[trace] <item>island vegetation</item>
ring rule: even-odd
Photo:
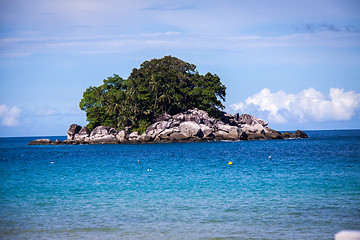
[[[172,56],[166,56],[160,59],[153,59],[142,63],[139,68],[134,68],[126,80],[116,74],[103,80],[103,84],[99,86],[90,86],[84,93],[79,105],[81,109],[85,111],[88,123],[87,127],[91,131],[99,126],[108,126],[119,130],[130,126],[132,130],[142,133],[155,121],[156,117],[165,114],[174,115],[195,108],[206,111],[211,117],[219,118],[224,107],[222,101],[225,101],[226,89],[225,85],[221,83],[220,78],[215,74],[209,72],[203,75],[198,72],[195,65],[191,64]]]

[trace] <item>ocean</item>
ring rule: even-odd
[[[228,142],[106,145],[30,146],[26,144],[36,137],[12,138],[0,138],[0,239],[218,239],[334,239],[334,234],[345,229],[360,229],[360,130],[336,130],[330,131],[306,131],[310,139],[300,139]],[[63,141],[66,137],[51,137]],[[227,165],[230,160],[234,165]]]

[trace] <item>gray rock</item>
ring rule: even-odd
[[[73,140],[78,141],[88,141],[90,136],[90,130],[86,127],[82,127],[79,132],[74,135]]]
[[[119,131],[117,135],[116,136],[116,137],[120,143],[123,143],[127,141],[126,136],[125,130],[120,130],[122,131]]]
[[[166,129],[160,133],[158,135],[160,139],[167,139],[165,140],[169,139],[169,137],[173,132],[174,134],[175,129],[173,128],[168,128],[170,129]],[[179,132],[178,128],[177,131],[178,132]]]
[[[133,132],[127,137],[130,139],[137,139],[139,136],[138,132]]]
[[[206,138],[208,138],[211,134],[212,136],[213,130],[213,128],[211,128],[208,126],[204,124],[199,124],[200,128],[203,133],[203,137]]]
[[[170,121],[158,121],[160,122],[156,122],[150,126],[146,129],[146,133],[153,130],[164,130],[170,127],[171,123]]]
[[[73,140],[75,135],[76,134],[81,130],[81,126],[76,124],[71,124],[67,132],[67,139],[69,140]]]
[[[111,128],[109,127],[103,126],[99,126],[97,127],[91,132],[90,136],[90,140],[93,140],[97,138],[101,138],[105,136],[109,135],[109,131]]]
[[[117,136],[111,135],[105,135],[101,137],[92,138],[90,143],[93,144],[118,144],[119,142],[119,140],[115,137]]]
[[[188,138],[196,136],[202,137],[203,135],[203,134],[200,127],[197,123],[193,121],[188,121],[190,122],[184,122],[179,125],[179,129],[181,134]]]
[[[243,125],[247,124],[245,125],[253,126],[257,124],[259,124],[265,127],[266,125],[267,127],[268,123],[251,115],[247,114],[242,114],[241,116],[237,117],[238,121],[237,119],[238,124]]]
[[[150,142],[152,139],[145,133],[141,134],[138,138],[138,140],[141,144],[142,143]]]
[[[183,142],[188,140],[190,138],[185,136],[180,132],[173,132],[169,137],[169,141],[174,142]]]

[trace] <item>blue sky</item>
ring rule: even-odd
[[[0,4],[0,136],[36,136],[65,135],[70,123],[86,125],[85,113],[79,110],[78,104],[86,87],[101,85],[103,79],[116,73],[125,78],[144,61],[169,55],[177,57],[196,65],[201,75],[210,72],[218,75],[227,87],[226,111],[252,114],[269,122],[269,126],[278,130],[339,129],[360,128],[360,0],[314,0],[291,1],[285,0],[263,1],[257,0],[189,1],[132,0],[128,1],[100,0],[34,0],[30,1],[4,0]]]

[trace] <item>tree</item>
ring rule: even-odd
[[[142,63],[138,69],[134,68],[130,74],[129,78],[125,80],[115,74],[103,81],[105,83],[98,87],[90,87],[83,93],[83,98],[80,102],[80,108],[86,112],[87,119],[89,122],[88,127],[92,129],[97,126],[104,125],[115,127],[119,129],[128,126],[132,126],[134,130],[144,131],[152,122],[155,117],[165,113],[172,115],[193,108],[197,108],[207,111],[211,116],[218,117],[224,107],[221,101],[225,101],[226,88],[221,82],[219,77],[210,73],[203,75],[199,74],[194,65],[177,58],[169,56],[166,56],[160,59],[153,59]]]

